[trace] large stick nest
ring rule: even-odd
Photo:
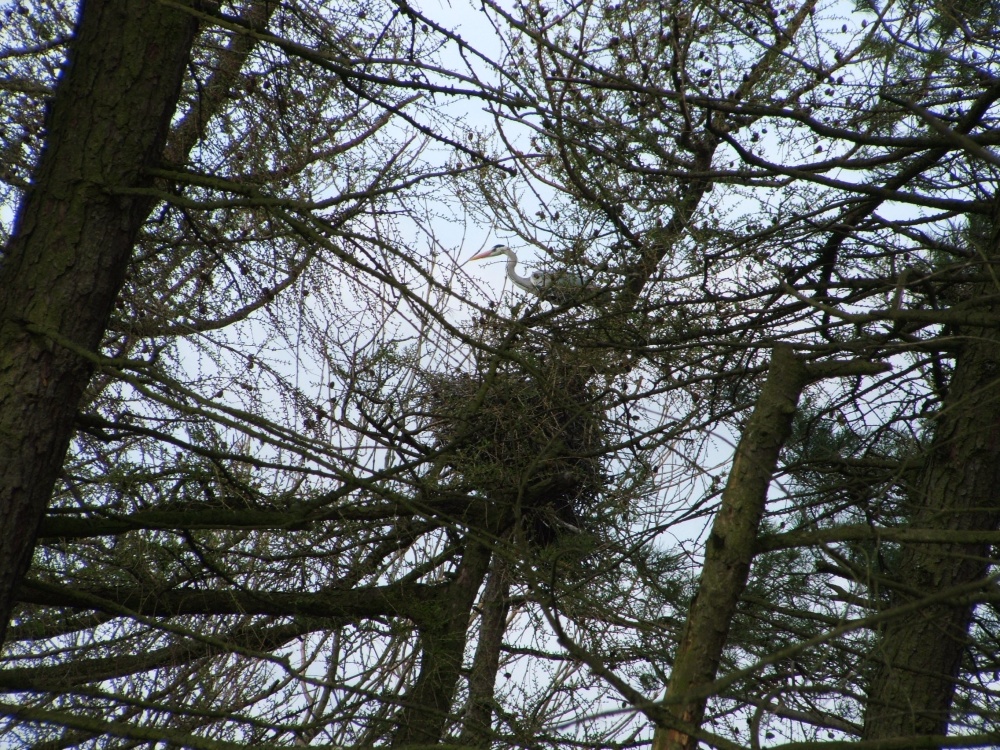
[[[605,443],[603,402],[591,382],[594,367],[571,348],[522,344],[500,354],[480,354],[473,372],[427,375],[423,400],[431,418],[429,425],[455,483],[465,490],[517,510],[522,517],[532,517],[531,526],[548,528],[549,532],[532,534],[540,541],[563,528],[579,528],[579,516],[598,498],[603,482],[601,456]]]

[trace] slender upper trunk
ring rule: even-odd
[[[150,199],[127,194],[127,189],[148,186],[147,168],[161,156],[198,23],[191,15],[155,2],[134,3],[127,0],[87,0],[82,3],[74,40],[51,107],[46,143],[30,191],[20,205],[13,237],[5,250],[0,273],[0,581],[0,642],[11,612],[13,587],[29,567],[36,531],[49,500],[71,437],[74,415],[93,368],[79,350],[96,351],[104,333],[140,228],[151,207]]]
[[[494,557],[491,571],[480,601],[480,621],[477,647],[469,677],[469,694],[459,744],[471,747],[490,748],[492,736],[491,727],[495,702],[495,686],[510,605],[509,598],[510,581],[507,560],[498,552]]]
[[[988,572],[989,547],[983,544],[910,544],[904,549],[893,577],[899,584],[892,593],[893,604],[902,604],[928,595],[936,600],[912,614],[891,620],[881,631],[872,656],[877,663],[867,699],[863,737],[874,740],[915,735],[944,735],[947,731],[953,699],[974,606],[968,599],[968,585],[984,580]],[[968,328],[956,332],[961,343],[949,389],[936,422],[933,441],[915,495],[916,510],[911,517],[913,527],[937,530],[991,530],[1000,526],[1000,339],[1000,328]],[[989,262],[1000,258],[1000,203],[998,199],[991,238],[984,254]],[[987,283],[974,291],[971,299],[1000,296],[1000,288]],[[946,600],[947,591],[961,587],[963,596],[953,603]],[[986,305],[989,312],[1000,314],[1000,302]]]
[[[798,399],[807,381],[806,369],[788,347],[776,347],[766,381],[737,448],[732,469],[706,546],[704,567],[674,662],[666,696],[667,711],[688,725],[699,726],[704,716],[707,697],[702,691],[714,680],[739,599],[745,588],[767,494],[781,449],[789,436]],[[691,750],[697,746],[697,739],[684,731],[660,727],[655,732],[653,750]]]

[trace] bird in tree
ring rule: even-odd
[[[534,271],[528,276],[519,275],[516,270],[518,259],[514,251],[506,245],[499,244],[470,258],[466,262],[497,257],[503,255],[507,256],[506,273],[514,285],[547,301],[555,303],[568,301],[578,296],[587,286],[586,280],[578,273],[566,270],[552,272]]]

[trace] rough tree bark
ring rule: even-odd
[[[494,712],[496,680],[510,606],[509,596],[510,582],[507,561],[499,552],[494,555],[493,564],[480,603],[480,622],[478,642],[469,677],[469,692],[459,744],[470,747],[489,748],[492,740],[491,724]]]
[[[898,584],[890,594],[896,606],[928,597],[928,604],[913,614],[891,620],[882,628],[873,656],[877,664],[867,698],[863,737],[870,740],[946,734],[974,605],[969,596],[978,580],[987,585],[989,546],[984,544],[910,544],[905,547],[893,577]],[[916,492],[917,509],[910,522],[914,528],[955,531],[986,531],[1000,527],[1000,328],[963,328],[953,337],[961,346],[956,358],[954,374],[937,419],[933,440]],[[969,300],[987,300],[984,312],[1000,314],[999,290],[995,282],[978,285]],[[991,238],[983,254],[988,264],[1000,260],[1000,200],[995,201]],[[953,589],[958,596],[950,602],[947,593]],[[984,275],[997,275],[985,268]]]
[[[128,195],[126,189],[151,185],[147,170],[162,154],[198,23],[189,13],[154,2],[136,3],[125,0],[87,0],[82,3],[73,42],[50,111],[46,144],[30,190],[19,208],[14,233],[0,265],[0,329],[0,643],[11,613],[13,589],[29,567],[36,533],[54,486],[71,437],[75,411],[93,369],[80,350],[97,351],[122,283],[136,236],[151,207],[149,198]]]
[[[414,618],[419,630],[421,655],[420,672],[412,689],[402,700],[403,707],[397,718],[398,726],[391,743],[391,747],[404,747],[411,744],[435,744],[441,741],[449,718],[455,692],[461,672],[472,608],[490,565],[491,549],[478,541],[468,540],[454,579],[440,590],[439,595],[425,602],[420,616]]]
[[[703,720],[710,687],[716,676],[733,618],[746,585],[756,547],[769,489],[781,451],[790,434],[799,398],[807,383],[825,378],[877,373],[887,369],[883,364],[860,361],[832,361],[807,365],[795,356],[789,346],[775,346],[766,380],[737,447],[733,464],[707,544],[698,590],[692,603],[671,672],[664,703],[667,712],[687,728],[700,727]],[[653,750],[696,750],[698,739],[687,731],[661,725],[654,733]]]
[[[714,680],[739,598],[745,588],[767,494],[781,449],[789,435],[799,396],[807,382],[806,369],[788,346],[775,347],[765,384],[737,447],[734,461],[706,547],[704,564],[698,590],[691,606],[672,669],[665,700],[667,711],[688,725],[699,726],[704,716],[707,696],[700,692]],[[653,750],[694,750],[698,740],[689,734],[669,727],[656,727]]]

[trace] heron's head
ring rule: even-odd
[[[500,243],[487,250],[477,254],[467,260],[466,263],[473,261],[497,257],[508,253],[509,249],[505,244]]]

